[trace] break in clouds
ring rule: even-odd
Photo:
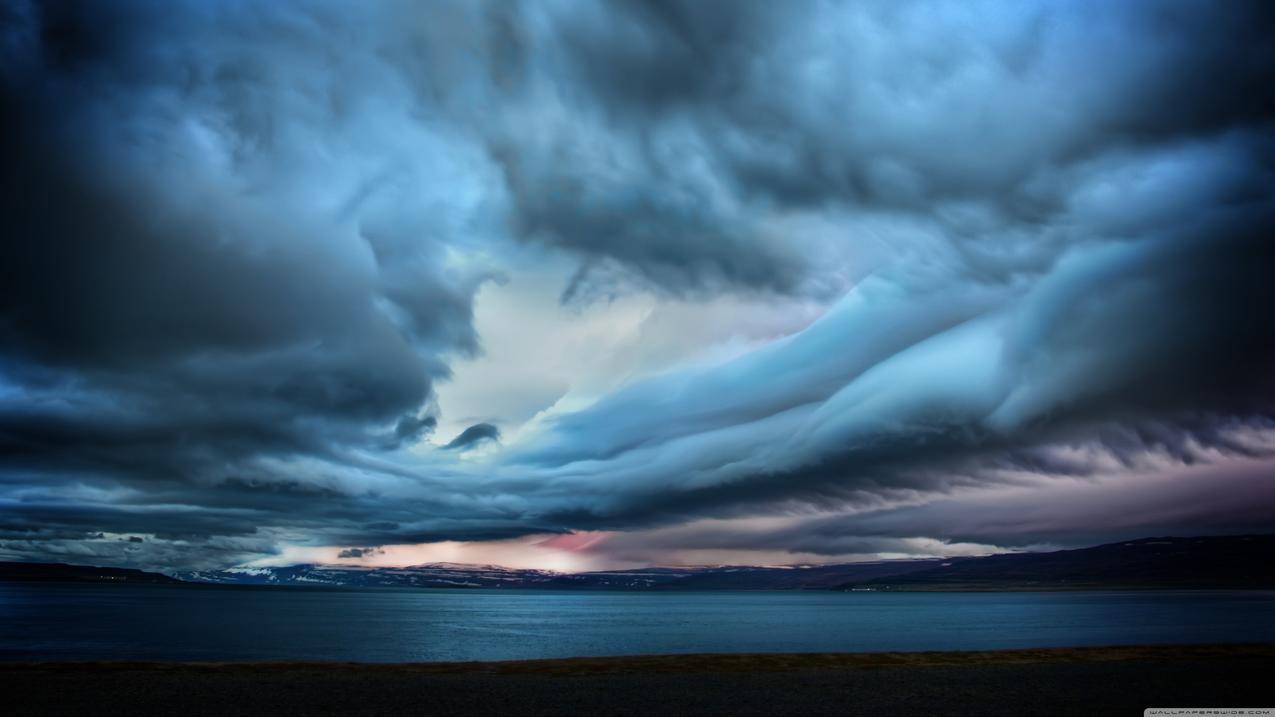
[[[269,558],[292,546],[330,547],[353,560],[394,545],[598,531],[586,551],[614,561],[657,562],[702,549],[839,558],[1094,542],[1140,535],[1270,530],[1275,519],[1275,177],[1275,26],[1265,3],[343,2],[18,2],[0,7],[0,138],[3,160],[0,320],[0,557],[161,567],[216,567]],[[637,299],[656,309],[620,344],[565,339],[568,330],[524,331],[526,353],[489,359],[473,381],[510,387],[486,405],[449,405],[448,393],[502,333],[552,315],[570,326]],[[653,344],[674,347],[582,394],[536,381],[540,366],[598,366]],[[556,301],[476,329],[488,292],[517,292],[541,276],[554,276]],[[655,317],[710,316],[703,322],[657,323]],[[813,306],[814,321],[774,319]]]

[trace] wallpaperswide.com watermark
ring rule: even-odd
[[[1253,717],[1264,716],[1275,717],[1275,707],[1149,707],[1142,711],[1142,717],[1193,717],[1206,716],[1215,717],[1221,714],[1228,717]]]

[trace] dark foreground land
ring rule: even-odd
[[[7,714],[386,714],[445,715],[468,714],[533,715],[582,714],[891,715],[1139,715],[1148,706],[1275,706],[1275,645],[1082,648],[983,652],[761,655],[704,655],[598,658],[487,663],[429,663],[390,665],[327,663],[31,663],[0,665],[0,690]]]

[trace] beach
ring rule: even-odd
[[[0,665],[0,685],[9,715],[182,714],[472,714],[539,715],[594,713],[621,715],[669,714],[946,715],[1137,715],[1148,706],[1275,706],[1275,686],[1269,677],[1275,664],[1275,645],[1076,648],[966,652],[692,655],[487,662],[386,664],[336,663],[12,663]]]

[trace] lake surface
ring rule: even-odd
[[[956,650],[1159,643],[1275,642],[1275,591],[1184,591],[993,593],[688,592],[655,593],[381,589],[328,591],[151,586],[0,583],[0,660],[330,660],[371,662],[489,660],[666,653]]]

